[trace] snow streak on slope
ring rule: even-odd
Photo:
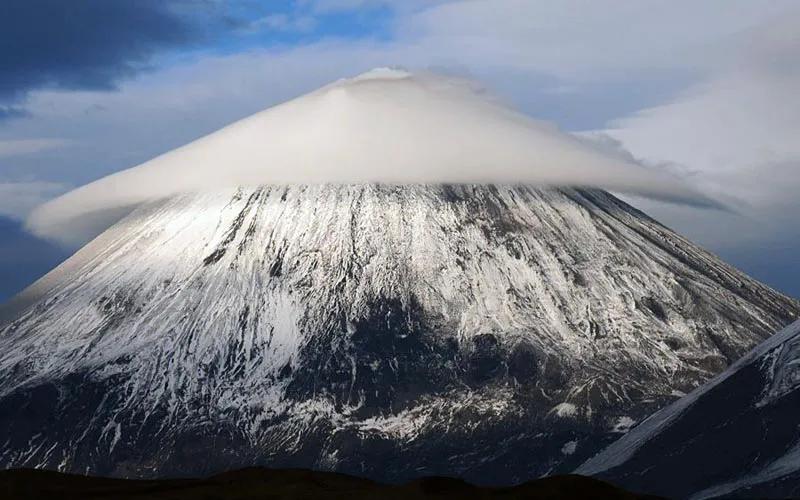
[[[604,191],[500,186],[390,185],[316,185],[247,188],[178,196],[143,205],[17,298],[8,313],[14,318],[0,332],[0,466],[35,466],[129,476],[196,474],[255,464],[290,465],[335,469],[391,480],[426,474],[449,474],[508,483],[575,466],[621,429],[718,372],[799,312],[797,303],[751,280]]]
[[[800,491],[800,419],[796,411],[800,402],[800,321],[796,321],[761,344],[721,374],[688,395],[650,417],[626,435],[578,468],[576,473],[603,476],[656,493],[679,497],[706,498],[721,496],[768,497],[795,497]]]

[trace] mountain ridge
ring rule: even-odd
[[[657,408],[699,385],[798,314],[799,303],[762,286],[603,190],[482,185],[361,185],[267,186],[182,195],[142,205],[20,296],[13,319],[0,329],[0,420],[5,426],[0,462],[4,467],[38,466],[126,477],[204,474],[251,465],[322,468],[395,481],[427,474],[446,474],[506,484],[572,468]]]
[[[633,486],[646,486],[647,491],[682,498],[742,497],[777,498],[795,497],[800,491],[797,480],[800,475],[800,435],[797,431],[798,419],[794,410],[800,402],[800,321],[796,321],[763,342],[724,372],[696,390],[648,418],[629,433],[578,468],[575,473],[593,475]],[[680,481],[665,479],[681,477]]]

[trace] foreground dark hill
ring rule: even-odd
[[[5,500],[17,500],[37,498],[80,499],[139,499],[143,498],[184,500],[199,499],[238,500],[261,498],[278,500],[313,499],[369,500],[380,498],[385,500],[428,499],[490,499],[571,500],[581,498],[616,500],[643,500],[657,498],[627,492],[602,481],[575,475],[557,476],[533,481],[510,488],[483,488],[455,479],[437,477],[423,478],[401,485],[386,485],[342,474],[300,470],[275,470],[255,468],[221,474],[205,479],[147,480],[124,480],[70,475],[49,471],[25,469],[0,471],[0,496]]]
[[[0,467],[36,467],[119,477],[201,476],[256,465],[339,471],[392,482],[433,474],[504,485],[570,470],[650,413],[704,382],[797,315],[799,304],[752,280],[605,191],[484,185],[358,185],[270,186],[173,197],[141,206],[19,297],[12,306],[11,321],[0,329]]]
[[[647,491],[677,498],[710,498],[720,496],[736,498],[800,498],[800,320],[769,339],[713,381],[654,415],[611,446],[578,469],[578,473],[594,475],[637,490]]]

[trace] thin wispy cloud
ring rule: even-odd
[[[0,140],[0,158],[28,154],[41,152],[62,147],[69,144],[67,140],[55,138],[38,138],[34,139],[26,139]]]
[[[743,34],[740,40],[739,58],[671,102],[642,111],[613,123],[608,131],[624,147],[640,157],[672,162],[692,172],[692,183],[720,198],[750,218],[741,220],[738,231],[730,231],[730,225],[717,235],[718,242],[729,245],[762,240],[771,233],[785,234],[798,231],[795,224],[788,223],[800,209],[796,194],[800,186],[800,144],[796,139],[800,133],[800,103],[796,96],[800,83],[800,39],[796,34],[800,29],[800,11],[793,11],[776,20]],[[696,223],[696,231],[712,231],[718,225],[711,213],[708,219]]]
[[[261,17],[250,23],[244,29],[244,31],[252,33],[264,30],[283,32],[295,32],[306,33],[312,31],[316,26],[317,22],[314,17],[306,15],[294,15],[282,13],[278,13]]]
[[[60,183],[41,181],[30,181],[28,182],[0,182],[0,217],[7,217],[17,219],[24,219],[32,209],[40,205],[45,201],[68,190],[69,186]]]

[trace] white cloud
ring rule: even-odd
[[[794,12],[740,37],[740,58],[728,68],[686,92],[673,102],[642,111],[615,123],[608,132],[637,157],[680,164],[691,176],[692,183],[726,202],[737,213],[711,214],[701,217],[687,209],[653,206],[651,211],[704,243],[720,249],[746,245],[762,246],[764,241],[784,238],[800,239],[800,229],[796,216],[800,209],[800,104],[797,94],[800,82],[800,12]]]
[[[73,222],[85,216],[126,207],[177,193],[246,185],[316,183],[526,183],[540,185],[574,185],[600,187],[639,195],[709,206],[712,202],[673,177],[602,152],[544,122],[540,122],[505,107],[465,80],[381,68],[352,79],[338,81],[310,94],[262,112],[134,168],[120,172],[80,188],[42,206],[31,215],[28,225],[40,235],[61,239],[74,236]]]
[[[68,186],[59,183],[45,182],[0,182],[0,216],[10,217],[17,219],[24,219],[33,208],[56,195],[60,194],[67,190]]]
[[[398,29],[407,37],[441,54],[497,66],[508,65],[565,77],[600,79],[619,71],[704,70],[728,60],[729,38],[770,19],[797,4],[791,0],[755,2],[748,0],[708,0],[701,2],[666,0],[631,1],[627,0],[564,0],[556,1],[506,0],[466,0],[440,4],[419,10],[401,20]]]

